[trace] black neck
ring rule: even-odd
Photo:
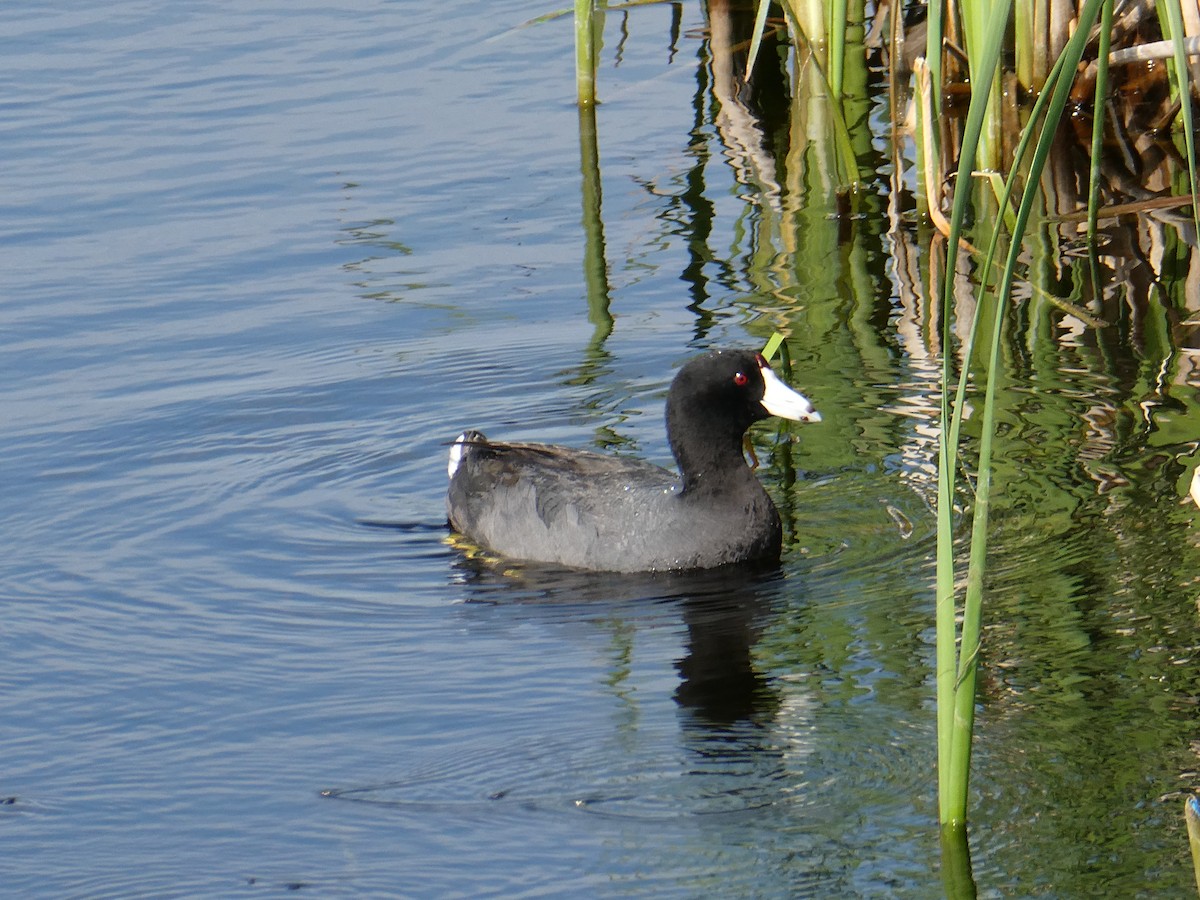
[[[672,449],[678,463],[685,491],[697,494],[719,494],[736,484],[740,485],[747,478],[754,480],[751,470],[747,467],[743,450],[742,435],[713,435],[700,440],[680,442],[671,436]]]

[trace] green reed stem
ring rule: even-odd
[[[1191,81],[1184,42],[1186,36],[1184,27],[1180,0],[1166,0],[1158,6],[1161,16],[1165,16],[1173,48],[1172,64],[1169,69],[1172,83],[1180,108],[1180,116],[1184,137],[1194,221],[1200,222],[1200,199],[1196,187],[1196,156],[1194,126],[1191,99]]]
[[[986,59],[986,46],[995,39],[995,31],[999,26],[996,15],[998,7],[985,0],[960,0],[960,16],[972,88],[971,103],[984,103],[986,110],[980,136],[981,146],[977,152],[983,168],[1000,169],[1002,115],[999,66],[989,65]],[[1010,17],[1011,3],[1004,3],[1004,26],[1006,31]]]
[[[761,39],[765,29],[771,0],[759,0],[757,5],[755,22],[745,70],[745,80],[749,80],[750,76],[754,69],[761,44]]]
[[[1194,875],[1199,893],[1200,891],[1200,802],[1194,794],[1185,799],[1185,819],[1193,864]]]
[[[1108,59],[1111,47],[1111,38],[1113,15],[1113,0],[1106,0],[1102,8],[1097,57],[1097,72],[1094,89],[1093,110],[1093,128],[1090,155],[1087,232],[1089,242],[1094,245],[1097,236],[1101,163],[1103,147],[1103,130],[1105,122],[1109,67]]]
[[[770,363],[776,353],[784,343],[784,337],[780,332],[776,331],[772,335],[763,348],[761,352],[762,356]]]
[[[577,101],[580,106],[590,106],[596,102],[595,78],[597,69],[596,60],[595,17],[594,0],[576,0],[574,10]]]
[[[953,320],[955,272],[960,238],[969,200],[976,154],[990,97],[992,78],[982,77],[973,83],[952,205],[942,304],[943,354],[941,417],[942,425],[939,448],[936,597],[939,819],[943,827],[962,828],[966,820],[966,790],[973,719],[975,653],[968,648],[978,646],[978,635],[964,635],[964,656],[972,673],[968,683],[959,675],[963,668],[957,647],[955,568],[953,540],[953,504],[956,491],[959,445],[969,354],[969,346],[951,415],[950,386],[953,382]],[[1002,0],[994,7],[991,26],[976,62],[980,72],[997,72],[1012,0]],[[969,690],[972,702],[964,719],[956,714],[959,693]]]
[[[942,48],[944,40],[944,5],[940,2],[928,4],[927,15],[927,26],[925,59],[929,69],[935,117],[940,117],[942,105],[942,87],[943,83]],[[937,130],[930,128],[931,134]]]
[[[841,109],[841,101],[844,95],[844,83],[845,61],[848,15],[847,0],[831,0],[828,9],[827,39],[829,44],[828,55],[829,86],[836,105]]]
[[[949,502],[953,492],[966,383],[980,316],[973,321],[948,429],[944,429],[939,459],[946,469],[939,473],[938,622],[939,808],[942,827],[958,829],[965,825],[981,625],[991,491],[991,473],[1001,341],[1025,230],[1040,190],[1039,181],[1068,101],[1071,79],[1085,48],[1086,37],[1105,0],[1088,0],[1079,14],[1079,25],[1060,58],[1055,62],[1020,143],[1000,201],[1006,208],[1035,125],[1041,124],[1018,210],[995,300],[982,413],[980,445],[960,643],[955,654],[952,631],[955,612]],[[986,86],[972,95],[964,148],[965,158],[976,119],[983,120],[984,112],[976,107],[987,103]],[[992,234],[983,268],[984,287],[999,240],[999,226]],[[984,62],[998,63],[1000,35],[986,45]],[[965,177],[964,166],[972,160],[961,160],[954,201],[957,214]],[[953,253],[947,263],[946,307],[952,299]],[[943,416],[947,415],[945,394],[949,383],[949,362],[943,368]],[[956,247],[959,220],[952,213],[951,242]],[[946,697],[952,697],[953,707],[949,713],[942,708]]]

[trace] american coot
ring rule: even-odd
[[[714,351],[689,361],[677,374],[669,390],[666,407],[666,433],[681,474],[644,462],[551,445],[493,442],[476,430],[461,434],[450,450],[447,507],[450,525],[476,544],[506,557],[600,571],[633,572],[699,569],[752,560],[778,560],[781,548],[781,522],[772,501],[745,461],[741,439],[751,423],[773,415],[797,421],[821,421],[811,402],[778,379],[762,356],[750,351]]]

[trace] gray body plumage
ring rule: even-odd
[[[460,437],[461,456],[446,499],[450,525],[486,548],[508,557],[603,571],[638,572],[704,568],[778,555],[781,539],[780,520],[768,495],[744,463],[726,490],[687,492],[676,474],[650,463],[549,445],[491,443],[476,431]]]

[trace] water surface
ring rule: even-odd
[[[610,329],[587,282],[570,22],[515,27],[548,9],[524,2],[482,17],[466,4],[117,4],[12,5],[0,13],[5,161],[0,166],[0,329],[4,335],[0,715],[0,872],[13,896],[190,897],[301,889],[318,896],[931,896],[940,890],[933,763],[931,443],[937,362],[893,266],[886,165],[865,188],[849,227],[812,201],[789,262],[763,266],[784,221],[743,167],[708,91],[715,70],[700,8],[665,6],[609,14],[598,123]],[[1157,308],[1119,312],[1120,298],[1093,298],[1114,327],[1086,333],[1055,307],[1029,307],[1008,442],[976,765],[975,875],[985,896],[1130,894],[1189,885],[1177,792],[1194,786],[1196,512],[1178,502],[1200,406],[1181,306],[1167,292]],[[669,459],[660,416],[673,368],[707,346],[753,345],[785,327],[799,383],[826,416],[822,425],[755,432],[763,475],[788,524],[780,570],[720,578],[615,579],[482,566],[446,543],[442,502],[446,443],[464,427]]]

